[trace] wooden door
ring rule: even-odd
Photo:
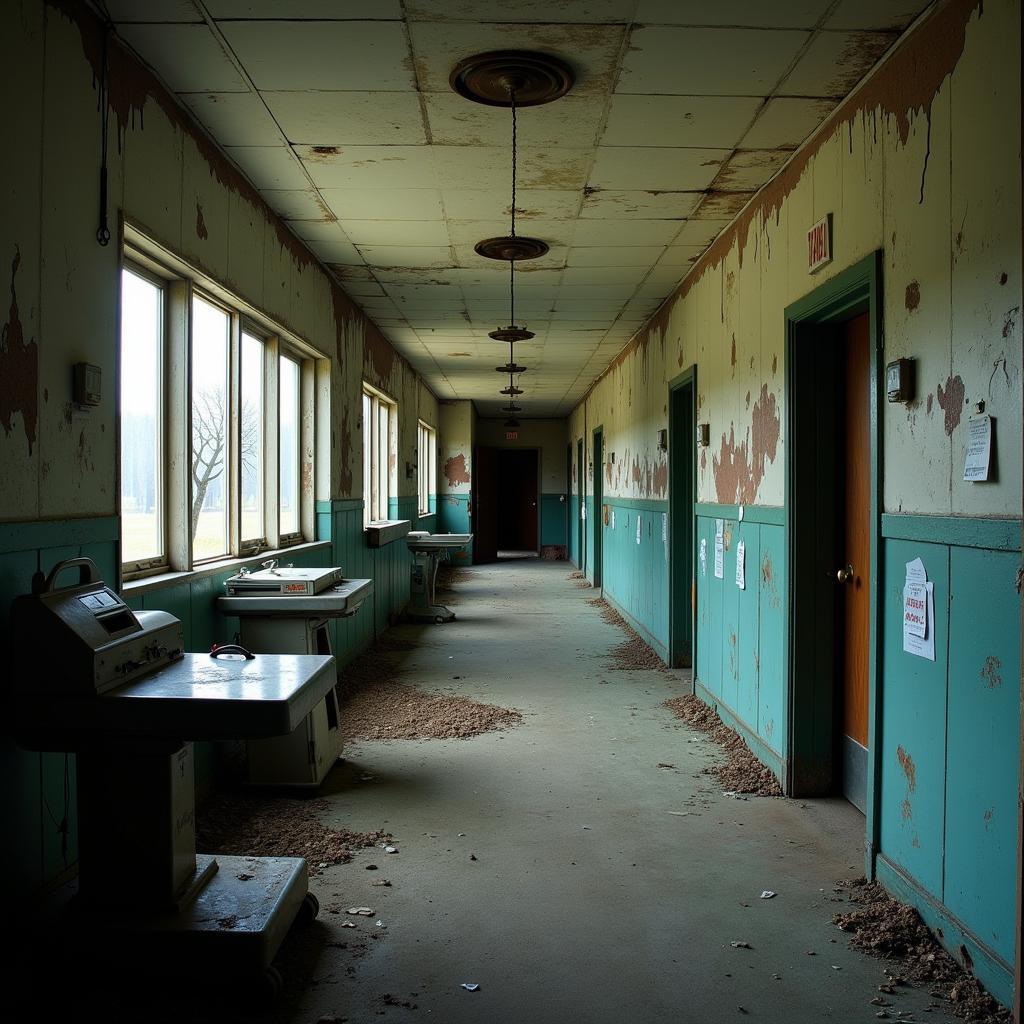
[[[495,448],[477,447],[474,454],[473,471],[473,507],[474,563],[494,562],[497,556],[498,479]]]
[[[840,519],[840,564],[837,568],[837,581],[842,589],[839,616],[841,639],[841,697],[839,711],[841,734],[844,795],[860,808],[864,809],[868,736],[868,677],[870,602],[870,420],[869,416],[870,340],[869,319],[866,313],[849,320],[843,327],[843,362],[845,398],[844,455],[841,479],[842,508]]]
[[[538,461],[536,450],[498,450],[498,525],[497,548],[503,551],[538,551],[538,483],[537,479]]]
[[[603,432],[599,430],[593,434],[593,513],[592,526],[593,548],[592,583],[595,588],[600,588],[602,585],[603,529]]]
[[[585,509],[586,488],[585,483],[586,475],[585,471],[584,442],[580,438],[577,442],[576,473],[576,488],[579,505],[577,512],[577,566],[579,570],[584,571],[586,566]]]

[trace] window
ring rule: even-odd
[[[162,571],[191,569],[195,564],[245,555],[310,539],[314,494],[302,482],[313,480],[315,430],[329,421],[324,407],[317,413],[317,376],[326,372],[316,353],[238,299],[125,226],[131,242],[122,275],[120,364],[122,571],[126,579]]]
[[[389,519],[389,500],[397,492],[395,475],[392,470],[392,455],[395,451],[394,441],[397,431],[397,405],[383,395],[364,384],[363,397],[363,437],[364,525]]]
[[[121,411],[121,491],[122,557],[125,564],[136,571],[164,564],[166,550],[164,521],[163,424],[164,292],[163,283],[127,269],[122,274],[121,354],[120,377]]]
[[[418,427],[418,513],[421,517],[430,513],[430,497],[435,487],[436,471],[436,434],[434,429],[420,420]]]
[[[279,494],[280,533],[284,536],[299,535],[300,472],[300,429],[299,416],[300,394],[300,365],[294,360],[284,356],[280,359],[279,382]]]

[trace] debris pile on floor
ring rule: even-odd
[[[480,573],[448,563],[442,563],[438,568],[436,580],[436,591],[451,592],[454,585],[466,583],[479,578]]]
[[[715,710],[694,695],[684,695],[663,701],[663,706],[687,724],[705,733],[721,746],[726,757],[725,762],[704,769],[705,773],[714,775],[728,792],[752,794],[763,796],[781,796],[781,789],[773,773],[757,759],[740,736],[722,722]]]
[[[928,987],[933,996],[948,1001],[950,1009],[955,1016],[969,1022],[990,1022],[994,1024],[1010,1024],[1013,1016],[993,999],[974,976],[969,973],[941,947],[915,909],[892,898],[882,886],[861,878],[837,883],[847,892],[849,902],[858,906],[856,910],[833,915],[833,922],[842,930],[851,934],[851,945],[871,955],[900,963],[901,975],[892,975],[883,989],[891,994],[903,982]]]
[[[346,740],[436,739],[467,738],[489,732],[511,728],[521,723],[523,715],[517,710],[479,702],[464,696],[426,692],[415,687],[391,680],[367,685],[348,696],[339,712],[342,731]]]
[[[328,801],[265,796],[235,792],[215,794],[200,809],[196,821],[197,846],[205,852],[246,856],[305,857],[311,875],[315,875],[325,866],[350,862],[355,852],[391,838],[391,834],[382,831],[358,832],[327,827],[317,817],[318,812],[329,810],[331,806]]]
[[[599,609],[601,618],[605,623],[620,628],[626,635],[626,640],[610,649],[608,655],[613,661],[613,670],[665,670],[666,666],[661,659],[618,612],[604,598],[595,598],[587,601],[589,605]]]
[[[585,574],[579,570],[575,570],[568,575],[567,579],[572,580],[576,580],[584,578]]]

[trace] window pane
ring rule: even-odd
[[[241,417],[240,421],[241,505],[241,540],[246,541],[265,538],[264,509],[264,451],[263,447],[264,423],[263,389],[264,371],[264,346],[261,340],[243,331],[241,358]]]
[[[364,392],[362,398],[363,467],[364,525],[373,519],[371,503],[372,483],[371,436],[371,397]]]
[[[379,445],[377,455],[379,480],[377,517],[382,520],[387,520],[389,511],[389,486],[390,482],[389,461],[389,453],[390,449],[389,440],[388,422],[389,418],[387,404],[378,401],[378,435]]]
[[[224,555],[228,550],[228,516],[226,459],[227,419],[227,388],[229,317],[225,312],[197,296],[193,300],[192,368],[192,475],[193,497],[191,513],[193,557],[198,560]]]
[[[120,396],[121,414],[121,489],[122,557],[125,564],[161,557],[164,553],[162,474],[162,404],[161,386],[163,295],[160,287],[125,269],[122,277]]]
[[[299,533],[299,484],[300,463],[299,450],[300,437],[299,426],[299,365],[294,361],[283,356],[280,361],[280,413],[279,425],[280,465],[280,531],[282,535]]]

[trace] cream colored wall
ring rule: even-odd
[[[476,416],[472,402],[468,400],[442,400],[438,406],[438,494],[470,494],[472,487],[472,474],[474,431]]]
[[[1020,5],[1016,0],[952,0],[924,20],[710,249],[674,294],[569,418],[573,440],[604,423],[606,450],[617,451],[605,493],[619,496],[666,498],[665,456],[657,452],[657,430],[667,426],[667,383],[685,368],[697,364],[699,420],[710,422],[712,444],[698,459],[698,501],[783,505],[785,452],[784,309],[826,280],[880,248],[884,254],[885,361],[904,355],[917,359],[917,400],[908,406],[883,403],[885,511],[952,515],[1019,516],[1021,511],[1021,312]],[[998,447],[997,480],[966,484],[962,478],[968,414],[979,399],[995,418]],[[807,273],[805,231],[827,212],[834,217],[834,260],[815,275]]]
[[[116,378],[119,211],[137,227],[319,350],[331,363],[331,450],[329,487],[318,486],[318,496],[361,497],[360,381],[368,380],[399,401],[399,495],[416,494],[416,477],[405,474],[403,461],[415,458],[417,417],[436,420],[436,400],[416,374],[329,277],[150,76],[114,45],[111,49],[108,188],[112,242],[104,248],[96,242],[101,133],[94,62],[100,50],[95,20],[80,8],[74,18],[39,0],[0,4],[0,60],[7,73],[9,102],[0,183],[4,214],[0,221],[0,266],[4,275],[3,338],[0,354],[0,521],[114,514],[116,506]],[[71,366],[80,360],[95,363],[103,370],[103,404],[84,414],[71,405]]]

